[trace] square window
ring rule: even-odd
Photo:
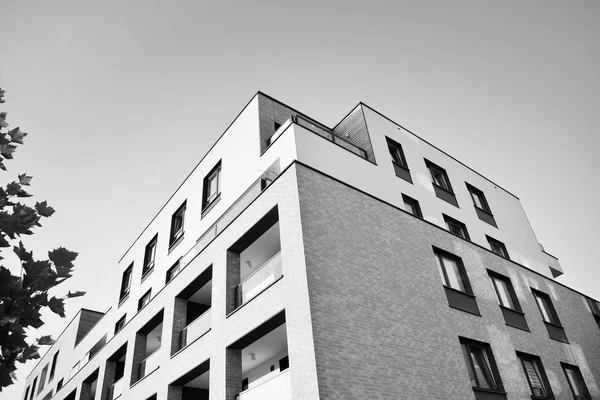
[[[472,291],[461,259],[451,254],[439,249],[434,248],[435,257],[440,274],[441,277],[445,286],[465,293],[472,294]]]
[[[153,269],[155,262],[157,242],[157,234],[147,245],[145,250],[144,263],[142,271],[142,278]]]
[[[166,276],[166,283],[168,283],[180,272],[181,266],[180,260],[179,260],[167,271]]]
[[[532,397],[539,399],[554,399],[544,368],[539,357],[523,353],[517,352],[517,355],[521,362],[524,374],[528,383]]]
[[[482,389],[487,391],[491,391],[503,393],[503,386],[495,362],[491,348],[489,344],[459,337],[464,358],[470,378],[471,384],[474,389]],[[476,399],[478,397],[476,392]]]
[[[139,311],[149,303],[151,298],[151,289],[150,289],[139,299],[138,304],[138,311]]]
[[[170,247],[172,245],[183,236],[184,230],[184,216],[186,208],[186,202],[184,202],[177,210],[172,216],[171,223],[170,238],[169,243]]]
[[[504,244],[501,242],[486,235],[486,237],[492,251],[493,252],[498,255],[507,259],[510,259],[508,252]]]
[[[207,209],[211,204],[219,198],[220,192],[220,181],[221,161],[219,161],[216,166],[212,169],[204,179],[203,184],[203,198],[202,207],[203,211]]]
[[[580,370],[577,366],[561,363],[561,365],[566,376],[572,393],[575,400],[590,400],[592,399],[586,385]]]
[[[406,211],[421,219],[423,218],[423,217],[420,206],[418,201],[406,195],[402,194],[403,201],[404,203],[404,207]]]
[[[133,267],[133,262],[123,273],[119,299],[121,301],[128,295],[130,290],[131,282]]]
[[[448,216],[443,214],[444,219],[447,225],[449,231],[455,235],[462,238],[466,240],[470,240],[470,238],[465,224]]]
[[[114,335],[115,334],[116,334],[125,326],[126,320],[126,315],[122,315],[124,316],[120,318],[115,325]]]

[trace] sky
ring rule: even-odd
[[[117,262],[137,236],[258,89],[332,127],[361,100],[518,196],[540,243],[561,261],[565,274],[557,281],[600,300],[600,272],[596,252],[600,237],[600,215],[596,209],[600,195],[600,167],[596,156],[600,145],[600,1],[488,1],[298,2],[98,1],[0,1],[0,85],[5,91],[9,123],[30,132],[2,180],[3,184],[24,172],[33,176],[31,191],[39,201],[46,199],[58,212],[34,235],[23,240],[40,258],[59,245],[79,252],[75,276],[58,291],[85,290],[87,296],[69,301],[66,319],[45,315],[46,325],[33,336],[52,332],[56,337],[81,307],[105,311],[115,302]],[[1,394],[1,399],[21,398],[24,378],[35,363],[31,361],[19,370],[20,382]]]

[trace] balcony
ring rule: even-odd
[[[258,269],[246,277],[236,288],[236,307],[238,307],[245,303],[257,295],[277,280],[282,277],[282,266],[281,253],[280,251],[267,261]]]
[[[363,149],[353,144],[347,140],[335,134],[329,129],[323,126],[317,124],[299,115],[293,117],[293,122],[306,129],[320,136],[325,138],[334,143],[365,159],[369,159],[368,158],[367,152]]]
[[[274,371],[264,376],[251,388],[244,391],[237,395],[236,400],[259,400],[268,399],[289,400],[291,399],[290,376],[290,370],[286,369],[284,372]]]
[[[108,400],[114,400],[121,396],[123,392],[123,384],[124,380],[122,376],[121,378],[112,385],[109,390]]]
[[[153,353],[148,356],[140,363],[139,368],[139,379],[141,379],[155,370],[159,367],[159,357],[156,356],[160,349],[161,348],[157,348]]]
[[[180,349],[186,346],[202,336],[210,330],[211,324],[211,309],[209,309],[189,324],[181,331],[180,336]]]

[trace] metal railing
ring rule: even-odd
[[[243,280],[236,288],[236,307],[238,307],[257,295],[263,290],[282,276],[282,267],[281,252],[279,252],[267,261],[259,268]]]
[[[211,309],[207,310],[184,328],[180,334],[180,349],[184,348],[187,345],[203,335],[210,330],[211,316]]]

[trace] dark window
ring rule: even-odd
[[[406,195],[402,194],[404,205],[405,210],[417,217],[422,219],[423,217],[420,206],[418,201]]]
[[[35,396],[35,392],[37,384],[37,382],[38,378],[36,377],[33,382],[32,389],[30,393],[30,400],[32,400]]]
[[[138,311],[139,311],[146,305],[150,302],[151,296],[151,289],[150,289],[139,299],[138,304]]]
[[[248,388],[248,382],[249,384],[248,378],[246,378],[242,380],[242,391],[247,390]]]
[[[546,294],[542,292],[532,289],[532,291],[539,309],[544,321],[556,325],[561,326],[560,321],[551,301],[550,297]]]
[[[54,355],[52,360],[52,364],[50,372],[50,379],[49,377],[50,381],[54,376],[57,363],[59,354],[59,351],[57,351]]]
[[[486,235],[489,244],[492,251],[493,252],[498,255],[507,259],[510,259],[508,252],[504,244],[501,242]]]
[[[575,400],[591,400],[591,397],[583,379],[583,377],[578,367],[562,363],[561,364],[567,378],[571,391]]]
[[[27,400],[30,389],[30,387],[29,385],[26,389],[25,396],[24,395],[24,400]]]
[[[57,392],[62,388],[64,380],[64,378],[63,378],[59,380],[57,386]]]
[[[280,128],[282,124],[278,123],[279,122],[274,122],[274,131],[276,131]]]
[[[279,360],[279,367],[280,371],[283,371],[289,368],[289,357],[287,356]]]
[[[553,399],[554,397],[552,392],[543,366],[539,357],[527,354],[517,352],[517,355],[520,360],[532,397],[536,399]]]
[[[521,311],[520,305],[516,296],[516,294],[509,278],[496,273],[491,271],[488,271],[493,284],[498,301],[501,306],[512,309],[512,310]]]
[[[471,288],[469,284],[464,266],[461,259],[451,254],[438,249],[434,249],[437,263],[439,271],[445,286],[466,293],[472,294]]]
[[[496,223],[488,203],[483,192],[480,190],[465,182],[467,188],[470,194],[477,214],[479,219],[490,224],[495,227],[497,227]]]
[[[180,272],[181,266],[180,260],[179,260],[170,268],[169,269],[166,274],[166,283],[168,283]]]
[[[147,245],[145,250],[144,263],[142,271],[142,278],[149,272],[153,269],[155,262],[157,242],[157,234]]]
[[[121,288],[120,293],[120,300],[124,299],[129,293],[130,289],[132,275],[133,269],[133,262],[124,272],[122,278]]]
[[[391,156],[393,162],[407,169],[408,167],[402,147],[400,144],[386,137],[389,152]]]
[[[468,371],[472,387],[476,389],[482,389],[490,391],[503,392],[503,387],[493,356],[490,345],[489,344],[462,338],[460,338],[461,347]]]
[[[123,317],[119,319],[115,325],[115,328],[114,333],[116,334],[125,326],[126,320],[126,315],[123,316]]]
[[[171,222],[170,239],[169,244],[172,245],[179,239],[183,236],[184,230],[184,216],[186,208],[186,202],[184,202],[177,210],[172,216]]]
[[[466,240],[470,240],[470,238],[465,224],[448,216],[443,214],[444,219],[447,225],[449,231],[455,235],[460,237]]]
[[[590,298],[586,298],[588,305],[592,314],[593,314],[596,316],[600,317],[600,303]]]
[[[219,197],[220,193],[220,180],[221,162],[219,162],[209,173],[204,179],[203,184],[203,196],[202,209],[204,210],[215,201]]]
[[[432,179],[432,183],[437,186],[449,192],[454,193],[449,179],[447,174],[445,170],[437,165],[427,160],[425,160],[427,166],[430,171]]]

